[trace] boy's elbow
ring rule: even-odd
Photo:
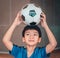
[[[57,42],[56,40],[55,46],[57,46]]]
[[[57,41],[51,45],[54,47],[58,46],[57,45]]]
[[[4,44],[8,41],[4,38],[3,37],[2,41]]]
[[[2,42],[5,43],[5,39],[3,37]]]

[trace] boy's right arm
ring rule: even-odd
[[[18,13],[12,25],[11,26],[7,31],[4,36],[2,41],[3,41],[4,44],[8,49],[9,50],[11,51],[13,47],[13,44],[11,40],[11,37],[15,28],[20,24],[21,24],[22,21],[20,13]]]

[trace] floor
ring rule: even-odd
[[[52,52],[50,58],[60,58],[60,50],[55,50],[57,51]]]
[[[50,56],[50,58],[60,58],[60,50],[55,50],[57,51],[52,52]],[[13,58],[11,55],[5,54],[0,54],[0,58]]]

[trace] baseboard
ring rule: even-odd
[[[0,51],[0,54],[9,54],[9,52],[6,52]]]

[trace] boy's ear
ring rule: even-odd
[[[39,44],[41,41],[41,36],[39,39]]]
[[[25,42],[25,38],[23,36],[22,41],[23,42]]]

